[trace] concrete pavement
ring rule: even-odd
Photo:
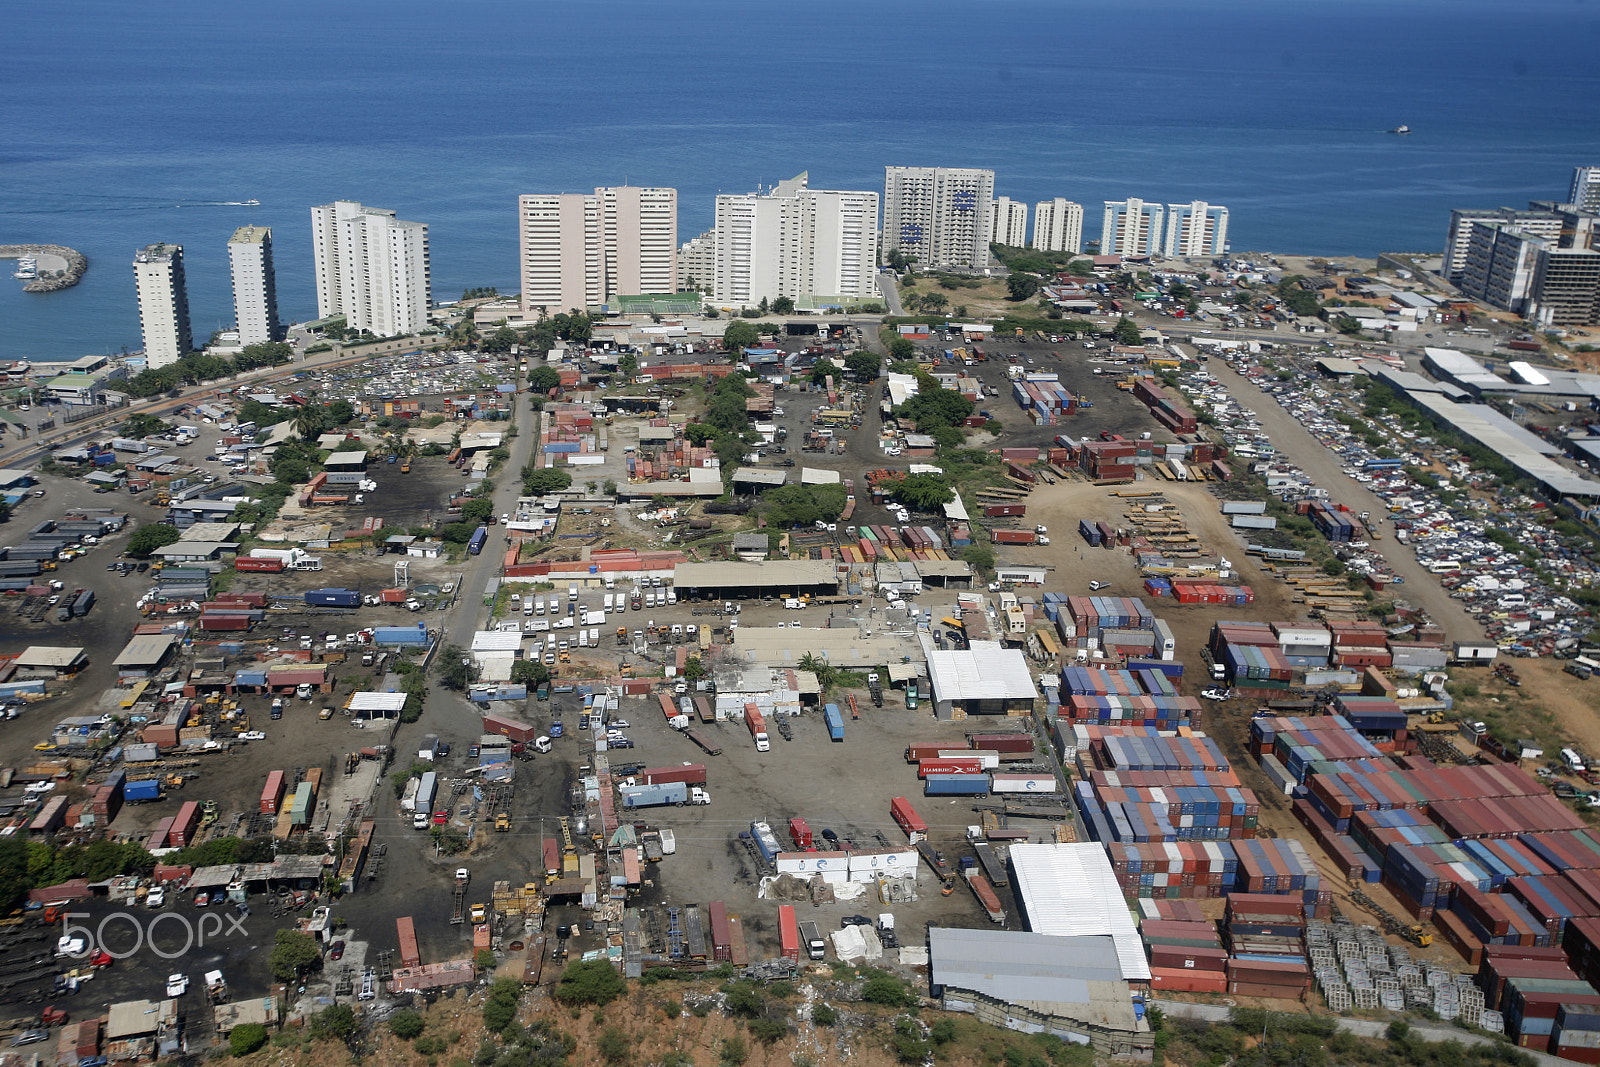
[[[893,276],[880,270],[877,276],[879,290],[885,301],[885,305],[890,315],[899,316],[904,314],[898,293],[897,287]]]

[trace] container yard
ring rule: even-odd
[[[298,917],[329,947],[314,995],[357,1005],[472,981],[478,952],[543,984],[574,960],[610,959],[629,979],[668,965],[690,973],[726,962],[764,980],[838,962],[882,967],[953,1007],[989,996],[1051,937],[1077,938],[1043,1027],[1096,1024],[1092,1044],[1107,1055],[1148,1054],[1147,998],[1171,992],[1328,1012],[1420,1007],[1579,1060],[1600,1023],[1586,1010],[1600,937],[1600,841],[1533,763],[1453,714],[1453,685],[1492,678],[1484,632],[1372,551],[1375,523],[1351,497],[1259,470],[1199,426],[1219,405],[1136,370],[1117,384],[1061,359],[1059,370],[976,358],[955,385],[991,399],[1007,387],[1028,425],[1002,437],[990,481],[914,516],[893,499],[900,470],[862,464],[860,437],[916,454],[920,436],[873,415],[874,387],[756,388],[748,399],[762,443],[733,477],[744,497],[787,483],[839,486],[848,504],[835,518],[772,533],[708,504],[712,452],[687,440],[684,413],[643,394],[600,403],[572,389],[588,371],[558,359],[563,389],[511,439],[488,417],[516,395],[457,396],[470,414],[427,454],[335,451],[274,522],[273,540],[235,552],[228,503],[169,481],[145,499],[188,538],[163,547],[147,572],[58,572],[82,537],[125,538],[127,518],[66,509],[50,528],[15,523],[18,599],[71,641],[18,647],[11,680],[35,730],[13,755],[17,833],[60,844],[111,832],[161,853],[162,865],[116,890],[132,901],[169,891],[180,908],[243,903],[260,938]],[[521,495],[512,477],[486,502],[473,493],[503,447],[532,470],[576,473],[569,490]],[[676,402],[683,373],[712,387],[730,365],[653,364]],[[248,862],[200,865],[197,849],[236,837],[250,843]],[[368,481],[397,499],[350,519]],[[975,573],[961,551],[975,544],[994,552],[993,573]],[[808,442],[800,473],[778,460],[790,436]],[[229,977],[245,996],[266,995],[264,975]],[[1094,1007],[1067,994],[1085,981],[1104,984]],[[1316,533],[1289,548],[1288,519]]]

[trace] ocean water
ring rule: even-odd
[[[37,296],[0,274],[0,359],[113,352],[140,344],[130,257],[156,240],[184,244],[192,315],[199,340],[233,321],[225,240],[246,222],[273,227],[281,312],[288,321],[314,317],[308,207],[353,198],[429,224],[436,300],[480,284],[517,289],[515,196],[526,191],[586,191],[604,184],[672,185],[680,191],[680,241],[708,228],[717,192],[746,192],[808,170],[814,187],[881,189],[885,164],[981,166],[995,169],[997,193],[1028,202],[1063,195],[1086,205],[1085,238],[1098,236],[1101,200],[1126,198],[1228,205],[1232,248],[1340,255],[1441,248],[1450,208],[1564,197],[1572,166],[1600,161],[1600,3],[1564,0],[1134,0],[819,0],[805,5],[623,0],[278,0],[266,5],[223,5],[212,0],[72,0],[4,6],[0,26],[7,53],[0,118],[0,242],[59,242],[86,253],[92,268],[75,290]],[[1403,122],[1416,131],[1406,138],[1382,132]]]

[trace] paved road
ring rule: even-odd
[[[1168,1017],[1186,1018],[1215,1023],[1227,1022],[1232,1008],[1216,1004],[1199,1004],[1158,1000],[1153,1003]],[[1501,1043],[1487,1037],[1452,1027],[1432,1026],[1405,1019],[1414,1033],[1427,1040],[1436,1042],[1451,1041],[1475,1045],[1497,1045]],[[1339,1017],[1335,1019],[1340,1029],[1360,1037],[1383,1038],[1387,1033],[1388,1021]],[[1526,1049],[1518,1049],[1545,1067],[1570,1067],[1571,1061]]]
[[[895,281],[892,275],[880,271],[877,275],[879,289],[890,315],[898,316],[904,314],[898,293]]]
[[[1323,445],[1271,396],[1220,360],[1209,360],[1207,368],[1242,405],[1253,411],[1275,447],[1329,493],[1333,502],[1343,503],[1357,514],[1369,510],[1374,516],[1387,514],[1387,506],[1375,493],[1345,473],[1337,456]],[[1373,544],[1384,556],[1393,572],[1406,580],[1390,592],[1425,609],[1437,624],[1444,628],[1451,640],[1481,641],[1484,631],[1458,601],[1451,599],[1435,577],[1419,564],[1412,550],[1396,541],[1390,527],[1382,541]]]

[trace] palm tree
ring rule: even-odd
[[[306,404],[301,406],[293,421],[294,430],[305,440],[310,440],[316,437],[322,430],[325,424],[324,414],[320,406]]]

